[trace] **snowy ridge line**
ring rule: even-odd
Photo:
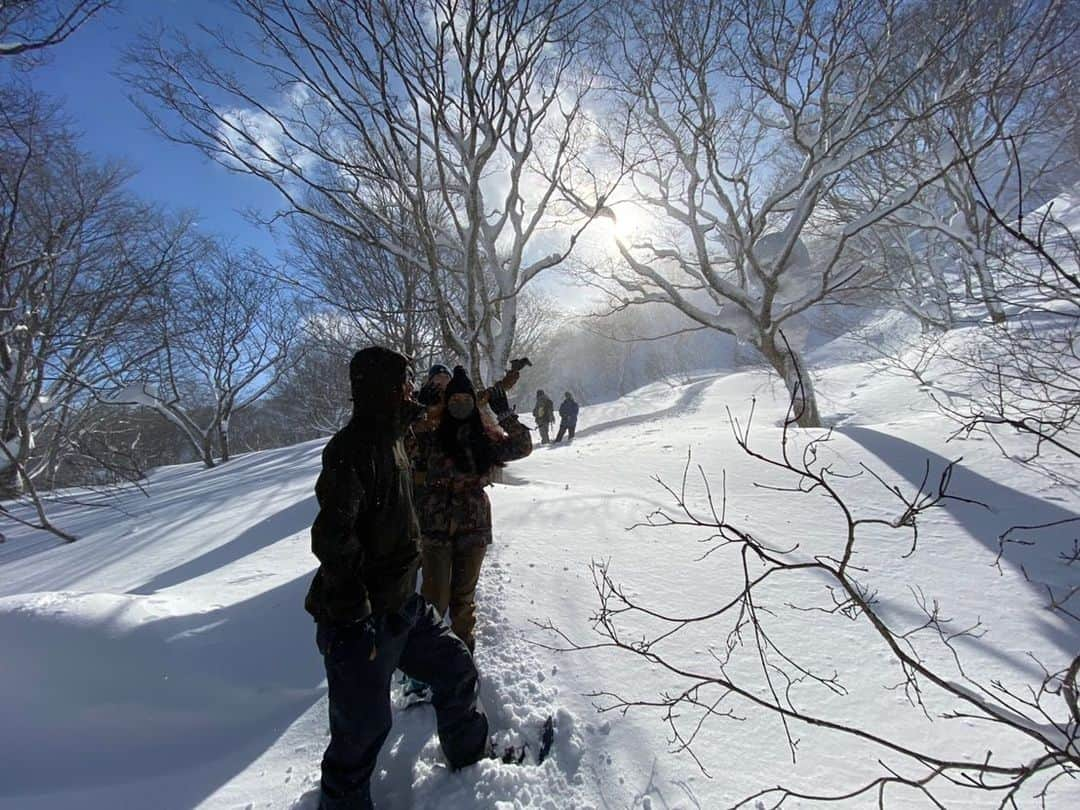
[[[622,417],[582,428],[576,431],[575,440],[593,436],[598,433],[622,427],[634,426],[693,412],[698,406],[703,395],[710,385],[724,375],[714,375],[705,379],[697,380],[685,386],[676,401],[669,406],[656,411]]]

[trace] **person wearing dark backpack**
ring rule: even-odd
[[[554,409],[554,403],[542,389],[537,391],[536,402],[532,412],[541,437],[542,444],[549,444],[551,440],[550,437],[550,427],[555,422]]]

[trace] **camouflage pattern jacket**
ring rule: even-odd
[[[553,400],[546,396],[537,398],[535,407],[532,412],[537,424],[550,424],[555,421]]]
[[[417,513],[425,543],[452,542],[463,544],[490,544],[492,540],[492,523],[490,502],[485,490],[498,466],[483,474],[461,469],[443,448],[436,429],[418,429],[411,445]],[[500,426],[506,435],[499,441],[493,441],[494,461],[504,463],[527,457],[532,451],[532,441],[528,428],[521,424],[514,413],[503,415]]]

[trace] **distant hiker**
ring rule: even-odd
[[[560,443],[566,433],[568,435],[568,442],[572,442],[576,428],[579,409],[579,405],[573,398],[572,394],[568,391],[564,394],[564,399],[559,408],[560,420],[560,427],[554,443]]]
[[[527,456],[533,450],[530,434],[509,406],[504,386],[506,379],[478,395],[463,367],[457,366],[445,391],[442,410],[429,409],[426,425],[416,427],[416,442],[413,454],[414,476],[422,484],[417,506],[422,532],[422,593],[442,614],[449,609],[451,627],[471,651],[475,646],[475,593],[485,552],[492,539],[491,505],[485,490],[496,470],[506,463]],[[485,425],[477,402],[486,399],[497,420],[497,424]]]
[[[532,412],[540,433],[542,444],[546,444],[550,443],[550,427],[555,421],[553,401],[541,389],[537,391],[536,399],[536,403]]]
[[[354,414],[348,424],[331,438],[323,451],[321,472],[315,486],[319,511],[311,530],[312,549],[320,563],[304,603],[317,622],[316,644],[324,659],[328,685],[330,742],[322,761],[320,810],[356,809],[371,810],[370,781],[379,751],[391,728],[390,679],[396,668],[431,685],[440,742],[451,768],[462,768],[485,756],[489,723],[477,704],[478,676],[470,653],[432,606],[414,591],[420,532],[413,506],[409,465],[402,439],[416,409],[407,358],[376,345],[356,352],[349,366]]]

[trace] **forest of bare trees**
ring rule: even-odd
[[[982,321],[1007,329],[1028,315],[1030,296],[1006,224],[1054,193],[1075,169],[1075,7],[1053,0],[1017,2],[658,3],[594,4],[563,0],[483,5],[430,0],[405,11],[383,3],[237,0],[231,4],[245,37],[219,31],[148,31],[126,57],[124,73],[146,118],[175,148],[194,147],[232,173],[255,177],[277,193],[281,206],[267,221],[291,247],[278,258],[258,256],[193,228],[190,215],[142,204],[124,189],[128,167],[93,165],[50,102],[15,78],[4,87],[5,291],[10,302],[77,294],[81,285],[106,286],[116,301],[79,315],[66,303],[63,316],[92,319],[94,339],[66,346],[62,338],[92,332],[69,322],[35,334],[14,314],[35,306],[6,307],[5,492],[61,483],[76,453],[67,427],[82,407],[152,408],[177,441],[165,460],[196,457],[208,466],[228,457],[245,418],[277,424],[290,439],[310,433],[286,428],[272,412],[304,413],[286,394],[298,374],[365,340],[398,346],[422,366],[437,359],[463,363],[484,380],[534,343],[528,310],[573,275],[591,318],[646,305],[679,312],[679,331],[703,329],[726,335],[801,390],[800,425],[821,424],[804,338],[826,307],[835,303],[889,306],[909,313],[931,336]],[[79,26],[113,11],[109,2],[22,3],[2,7],[3,58],[24,76]],[[147,462],[115,437],[101,448],[114,476]],[[583,331],[628,352],[643,330],[585,326]],[[558,303],[543,320],[546,328],[583,317]],[[71,181],[82,193],[49,207],[53,186]],[[307,423],[325,430],[342,405],[329,404]],[[255,446],[272,443],[274,431],[261,424]],[[1030,357],[1018,335],[1013,355]]]
[[[512,357],[532,357],[531,378],[514,396],[524,412],[536,387],[575,391],[583,404],[619,397],[647,383],[684,384],[703,372],[759,366],[785,387],[791,402],[778,453],[758,448],[745,425],[735,436],[742,451],[787,478],[793,497],[822,493],[841,515],[835,548],[810,560],[728,522],[704,480],[708,512],[690,505],[685,486],[666,488],[676,507],[653,512],[651,526],[701,528],[744,574],[730,601],[696,617],[673,617],[625,592],[604,564],[595,565],[599,643],[562,636],[563,649],[605,647],[670,671],[683,690],[661,699],[602,693],[606,709],[658,708],[681,748],[695,756],[694,729],[717,718],[720,697],[748,695],[781,722],[794,756],[789,720],[826,727],[897,756],[909,772],[884,771],[853,796],[908,786],[933,801],[942,782],[1013,799],[1021,789],[1077,776],[1079,658],[1047,665],[1020,690],[986,682],[957,653],[950,671],[930,665],[918,652],[923,641],[955,653],[958,638],[931,599],[920,603],[925,623],[909,637],[890,631],[851,560],[867,526],[909,532],[914,554],[920,516],[950,498],[948,470],[900,498],[897,517],[864,516],[845,493],[827,459],[828,423],[817,396],[811,350],[839,334],[890,371],[911,376],[955,426],[954,439],[988,436],[1014,461],[1035,466],[1046,451],[1080,458],[1080,222],[1061,217],[1059,202],[1080,183],[1080,4],[1063,0],[528,0],[485,3],[450,0],[230,0],[234,29],[146,29],[121,60],[124,85],[163,149],[187,151],[273,195],[275,210],[252,215],[281,249],[274,255],[240,243],[194,211],[134,192],[135,167],[91,153],[59,101],[36,89],[34,76],[70,38],[124,10],[112,0],[0,0],[0,507],[5,517],[76,540],[49,519],[49,504],[69,487],[138,486],[154,466],[188,462],[210,469],[244,452],[324,438],[351,417],[346,359],[361,344],[386,344],[412,357],[420,373],[432,362],[465,365],[477,383],[497,380]],[[791,690],[843,691],[826,670],[792,658],[767,633],[780,620],[755,604],[768,579],[823,577],[832,603],[784,606],[788,628],[808,612],[864,624],[887,646],[911,709],[925,711],[924,690],[941,692],[1036,754],[959,760],[801,707]],[[687,671],[655,651],[659,641],[698,623],[720,627],[730,646],[712,669]],[[745,636],[761,662],[771,700],[725,671]],[[658,626],[654,637],[632,639],[622,622],[643,616]],[[1049,593],[1050,608],[1073,623],[1072,593]],[[780,785],[749,798],[780,803],[799,795]],[[881,331],[882,313],[903,317],[906,330]],[[949,368],[947,387],[930,368]]]

